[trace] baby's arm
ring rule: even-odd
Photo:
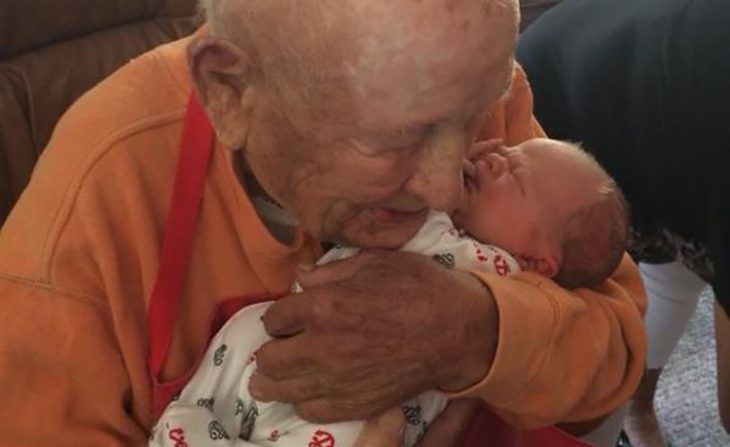
[[[213,338],[195,374],[182,391],[167,408],[153,430],[149,445],[157,447],[181,447],[201,445],[240,446],[256,445],[244,439],[259,411],[247,392],[248,379],[254,369],[254,354],[260,345],[271,339],[264,330],[260,318],[271,303],[261,303],[243,308]]]
[[[260,318],[271,303],[261,303],[244,308],[232,317],[215,336],[195,374],[182,391],[167,408],[153,430],[149,447],[168,447],[219,446],[223,447],[266,446],[278,447],[318,445],[328,445],[331,441],[342,447],[353,445],[365,422],[359,421],[332,424],[313,424],[303,420],[296,415],[292,405],[278,402],[256,402],[248,392],[248,382],[255,369],[255,352],[263,344],[272,339],[266,334]]]

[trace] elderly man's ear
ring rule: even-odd
[[[219,142],[229,149],[237,149],[244,146],[248,132],[248,124],[255,105],[255,89],[248,84],[247,80],[251,79],[254,68],[249,57],[238,47],[229,40],[210,36],[201,36],[194,39],[188,48],[188,61],[197,95],[213,124]]]

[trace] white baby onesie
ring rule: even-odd
[[[331,424],[315,424],[303,420],[296,415],[291,405],[277,402],[265,403],[254,401],[248,393],[248,381],[256,368],[255,353],[260,346],[271,339],[265,331],[260,318],[272,302],[266,302],[249,306],[236,313],[213,338],[200,366],[191,380],[167,408],[154,428],[148,445],[152,447],[252,446],[305,447],[346,447],[353,444],[364,425],[363,420]],[[503,275],[519,272],[519,266],[513,257],[503,250],[479,242],[458,232],[446,214],[433,211],[416,236],[402,247],[403,251],[420,253],[430,257],[448,268],[476,271],[488,271]],[[445,407],[448,398],[436,391],[430,391],[402,404],[406,425],[403,446],[412,446],[419,440],[433,420]],[[339,247],[329,251],[317,264],[322,264],[352,256],[360,252],[357,248]]]

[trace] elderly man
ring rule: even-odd
[[[330,421],[370,417],[424,390],[434,388],[483,399],[500,416],[523,428],[600,418],[631,395],[642,373],[645,347],[641,319],[643,294],[635,267],[626,259],[611,280],[596,290],[567,291],[529,272],[509,279],[450,271],[423,257],[381,250],[317,270],[308,267],[319,253],[318,240],[385,249],[396,248],[415,234],[430,208],[451,211],[461,199],[463,157],[476,139],[502,137],[509,145],[543,133],[532,117],[529,88],[512,55],[518,21],[516,0],[424,0],[411,2],[340,0],[219,0],[207,2],[210,29],[141,56],[83,97],[61,120],[30,184],[0,234],[0,393],[3,397],[0,445],[129,445],[143,443],[157,412],[183,383],[207,344],[212,313],[227,297],[284,294],[297,274],[306,292],[279,300],[263,318],[267,331],[278,338],[259,350],[259,373],[249,385],[257,399],[293,402],[303,418]]]

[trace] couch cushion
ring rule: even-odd
[[[156,18],[139,22],[134,22],[65,40],[0,62],[0,224],[4,220],[10,208],[25,187],[37,158],[46,144],[57,121],[65,110],[83,93],[126,62],[153,47],[188,34],[194,30],[198,23],[195,16],[174,18]]]
[[[47,0],[7,0],[0,3],[0,59],[4,59],[27,51],[77,36],[145,19],[187,17],[195,15],[197,11],[196,0]]]

